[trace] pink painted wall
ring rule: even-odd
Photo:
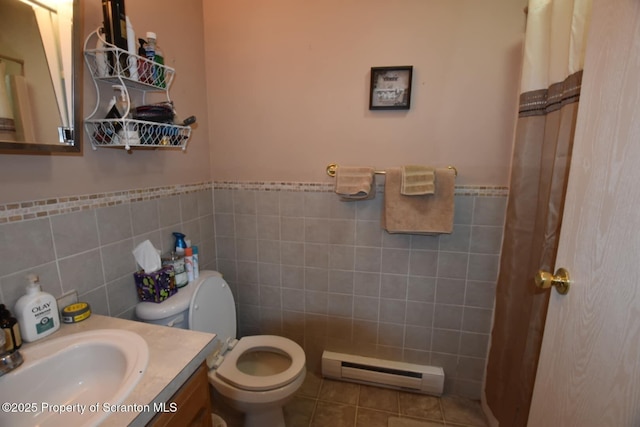
[[[94,152],[85,138],[83,156],[0,155],[0,203],[216,180],[329,181],[324,171],[327,163],[374,165],[379,168],[410,163],[456,166],[460,172],[458,184],[507,185],[520,65],[525,0],[405,0],[394,2],[377,0],[321,1],[280,0],[274,1],[160,0],[126,2],[126,8],[138,35],[156,31],[168,65],[175,67],[178,74],[170,92],[181,116],[196,115],[199,120],[186,151],[134,150],[131,155],[123,150],[101,148]],[[414,65],[412,105],[410,111],[368,111],[369,67],[387,65]],[[85,34],[98,27],[102,18],[99,2],[84,0]],[[95,94],[91,80],[85,75],[85,115],[92,111]]]
[[[325,166],[332,162],[347,165],[371,165],[380,168],[411,163],[456,166],[460,173],[458,184],[489,185],[507,185],[520,70],[525,0],[454,1],[432,0],[407,0],[391,2],[387,0],[328,0],[317,2],[294,0],[262,1],[258,0],[228,1],[204,1],[205,43],[212,153],[212,175],[215,180],[302,181],[326,181]],[[370,67],[413,64],[414,69],[412,101],[410,111],[368,111]]]

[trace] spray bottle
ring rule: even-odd
[[[185,250],[187,246],[185,239],[185,235],[181,233],[177,232],[173,232],[173,236],[175,237],[175,252],[179,255],[183,255],[185,254]]]

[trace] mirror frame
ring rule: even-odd
[[[73,74],[71,91],[73,99],[73,144],[49,144],[17,142],[0,142],[0,154],[36,154],[45,155],[62,153],[77,154],[82,155],[83,135],[83,78],[83,20],[82,0],[73,0],[72,55],[72,70]]]

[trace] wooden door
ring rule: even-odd
[[[583,85],[556,268],[563,267],[569,270],[573,284],[565,297],[551,289],[551,297],[528,425],[532,427],[613,427],[640,426],[640,0],[594,0],[591,28],[587,44]]]

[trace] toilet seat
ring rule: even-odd
[[[233,349],[227,352],[222,363],[215,372],[224,381],[240,389],[252,391],[262,391],[275,389],[286,385],[294,381],[305,368],[305,357],[304,352],[298,344],[288,338],[270,335],[246,336],[240,339]],[[286,354],[291,361],[289,367],[282,372],[273,375],[261,376],[249,375],[239,370],[237,366],[238,360],[245,352],[260,350]]]

